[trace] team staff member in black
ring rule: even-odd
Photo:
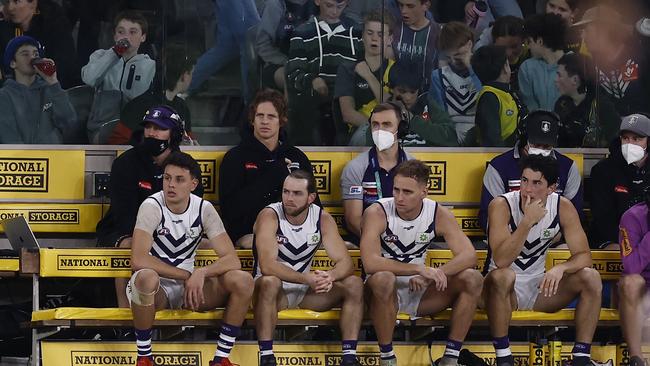
[[[650,186],[650,162],[647,151],[650,134],[650,118],[642,114],[633,114],[623,118],[620,125],[619,138],[612,141],[609,156],[596,164],[591,171],[591,210],[593,219],[590,228],[590,244],[591,248],[617,250],[620,219],[624,212],[636,204],[644,200],[644,190]]]
[[[183,123],[177,112],[168,106],[161,105],[149,109],[143,118],[144,138],[139,144],[126,151],[115,159],[111,168],[111,177],[109,187],[110,208],[104,217],[97,225],[96,229],[98,240],[98,246],[131,248],[131,237],[135,226],[138,209],[140,205],[148,196],[162,190],[162,163],[172,151],[178,151],[183,133]],[[119,307],[130,307],[125,295],[126,279],[116,278],[117,303]],[[203,189],[200,183],[197,189],[197,195],[202,197]]]
[[[288,120],[286,101],[281,93],[275,90],[268,89],[257,92],[249,111],[250,126],[245,126],[240,144],[227,152],[224,157],[219,169],[219,195],[222,217],[227,231],[236,246],[242,248],[252,248],[253,225],[258,214],[264,207],[281,199],[282,187],[285,178],[292,170],[301,169],[312,172],[312,166],[306,155],[297,148],[286,143],[284,128]],[[320,202],[317,197],[316,202],[320,207]]]

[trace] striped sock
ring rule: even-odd
[[[497,337],[493,338],[493,344],[495,349],[497,366],[505,365],[514,366],[514,359],[511,352],[510,347],[508,335],[503,337]]]
[[[342,343],[342,352],[343,354],[342,361],[354,361],[356,358],[357,350],[356,352],[357,344],[357,340],[343,340]]]
[[[260,340],[258,342],[260,353],[260,360],[265,358],[268,357],[272,357],[274,356],[273,349],[273,340],[269,340],[265,341]]]
[[[453,340],[448,338],[444,354],[444,357],[448,357],[450,358],[457,359],[459,356],[460,351],[462,348],[463,342]]]
[[[136,340],[137,350],[137,355],[144,357],[152,357],[152,349],[151,345],[152,333],[152,328],[144,330],[135,329]]]
[[[383,360],[393,359],[396,358],[393,348],[392,342],[388,344],[384,345],[379,344],[380,352],[380,358]]]
[[[583,365],[588,365],[590,361],[590,354],[591,344],[587,343],[575,342],[572,352],[573,359],[571,364],[580,366]]]
[[[235,326],[230,325],[225,323],[222,323],[218,341],[217,344],[217,348],[213,362],[219,363],[223,359],[228,358],[231,351],[234,346],[235,341],[240,332],[240,328]]]

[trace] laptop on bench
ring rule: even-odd
[[[26,220],[23,216],[17,216],[12,218],[4,220],[0,222],[9,241],[12,248],[16,253],[20,253],[21,248],[32,249],[38,250],[40,247],[34,235],[34,234]]]

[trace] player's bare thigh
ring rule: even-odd
[[[259,292],[262,286],[279,286],[278,290],[277,288],[278,294],[276,300],[277,307],[277,311],[284,310],[288,308],[288,298],[284,291],[282,287],[282,281],[278,277],[272,276],[261,276],[255,279],[255,287],[253,297],[253,305],[256,306],[257,304]]]
[[[227,282],[237,281],[246,276],[250,277],[250,274],[241,270],[231,270],[219,276],[207,278],[206,277],[203,289],[205,302],[198,308],[202,311],[210,310],[225,307],[228,301],[230,293],[227,289]]]

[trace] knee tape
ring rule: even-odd
[[[130,297],[131,302],[137,305],[142,306],[147,306],[154,305],[155,300],[155,296],[160,288],[160,283],[157,289],[150,293],[140,292],[135,284],[135,280],[137,277],[137,272],[136,275],[129,281],[128,285],[128,289],[127,289],[131,296]]]

